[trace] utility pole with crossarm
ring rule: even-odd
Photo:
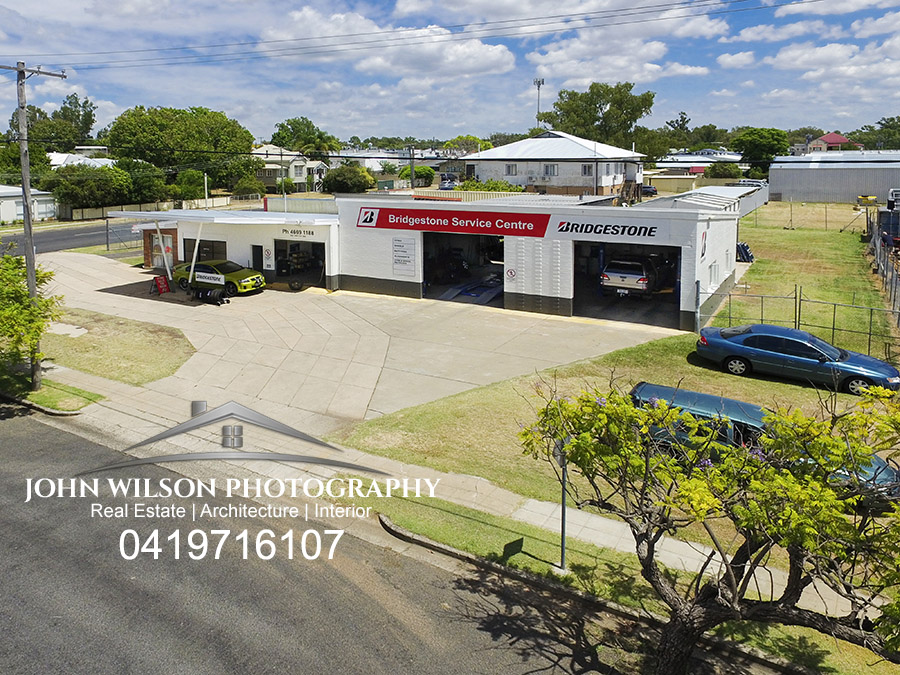
[[[24,243],[29,296],[33,299],[37,297],[36,266],[32,226],[30,174],[30,162],[28,146],[27,112],[25,86],[25,80],[32,75],[44,75],[66,79],[66,72],[56,73],[41,70],[40,66],[34,69],[26,68],[24,62],[19,61],[15,67],[0,65],[0,70],[15,70],[17,75],[18,122],[23,202]],[[40,360],[37,356],[39,349],[39,343],[31,352],[31,387],[34,392],[40,389],[42,377]]]

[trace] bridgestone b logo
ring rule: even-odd
[[[656,226],[608,224],[580,223],[566,221],[561,221],[557,227],[557,233],[567,233],[590,234],[614,236],[645,237],[655,237],[657,230]]]

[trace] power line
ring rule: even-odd
[[[522,23],[518,28],[552,25],[556,27],[528,31],[507,29],[502,33],[490,28],[440,35],[420,35],[430,28],[400,29],[370,33],[357,33],[277,41],[263,41],[204,47],[177,47],[152,50],[129,50],[129,53],[147,53],[236,46],[257,46],[287,42],[306,42],[314,40],[347,40],[327,45],[300,46],[278,49],[241,51],[218,54],[188,54],[180,56],[163,56],[151,58],[125,59],[117,61],[77,63],[68,66],[84,71],[129,68],[140,68],[186,64],[197,65],[278,58],[335,54],[383,48],[404,47],[425,44],[442,43],[506,37],[527,37],[567,30],[586,30],[660,21],[668,21],[701,16],[711,16],[774,9],[778,7],[813,4],[824,0],[797,0],[761,6],[714,9],[703,12],[690,11],[703,6],[729,6],[749,0],[700,0],[696,2],[686,0],[682,2],[636,7],[624,11],[610,10],[588,14],[556,15],[570,17],[570,21],[527,19],[533,23]],[[594,20],[603,18],[607,14],[619,17],[642,17],[589,25],[572,25],[573,19]],[[684,13],[668,16],[644,17],[660,9],[669,10],[685,9]],[[386,37],[365,41],[354,39],[366,35],[383,35]],[[81,55],[100,56],[117,51],[86,53]],[[504,22],[486,22],[480,25],[507,23],[527,20],[508,20]]]
[[[470,30],[474,27],[508,24],[539,25],[531,22],[543,21],[556,23],[565,20],[600,18],[605,15],[619,15],[621,10],[613,9],[580,12],[470,23],[410,28],[401,28],[309,37],[223,43],[204,45],[190,45],[173,47],[83,52],[25,54],[26,58],[36,58],[74,56],[107,56],[117,54],[145,53],[210,49],[304,42],[319,40],[396,34],[422,31],[438,28],[446,30]],[[631,8],[633,10],[660,9],[669,9],[680,6],[693,6],[693,0],[640,6]],[[715,0],[714,4],[730,4],[740,2],[747,2],[751,0]],[[1,54],[0,58],[11,58]]]

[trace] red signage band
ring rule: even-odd
[[[492,235],[544,237],[550,218],[550,214],[527,214],[500,212],[481,212],[441,210],[378,208],[362,207],[359,212],[357,227],[367,227],[385,229],[416,231],[428,231]]]

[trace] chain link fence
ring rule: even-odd
[[[710,303],[715,308],[710,314],[700,314],[700,325],[731,326],[753,323],[774,324],[805,330],[839,347],[863,353],[896,363],[900,362],[900,340],[895,336],[900,323],[900,274],[894,261],[890,264],[884,264],[886,277],[895,285],[891,288],[892,309],[817,300],[806,296],[801,286],[795,286],[793,293],[784,296],[751,294],[740,291],[706,296],[710,298],[719,298],[719,302]]]

